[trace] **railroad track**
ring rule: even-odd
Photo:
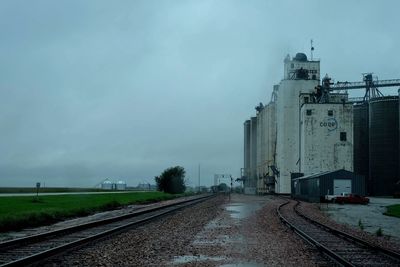
[[[124,215],[87,223],[34,235],[16,239],[0,243],[0,266],[23,266],[36,263],[50,257],[68,250],[79,247],[91,241],[115,234],[134,226],[140,225],[183,208],[199,203],[213,197],[215,195],[209,195],[157,207],[140,209]]]
[[[282,222],[288,226],[309,243],[316,247],[321,252],[332,260],[336,264],[344,266],[400,266],[400,254],[377,246],[338,230],[313,220],[300,212],[297,208],[300,202],[296,201],[290,200],[278,206],[277,212]]]

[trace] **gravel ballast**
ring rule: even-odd
[[[39,265],[50,266],[225,266],[265,266],[323,266],[329,264],[319,254],[316,250],[307,245],[295,234],[280,222],[276,214],[276,206],[285,200],[272,197],[264,197],[233,195],[231,202],[227,197],[221,196],[165,217],[115,236],[89,244],[77,250],[55,257]]]
[[[37,266],[164,266],[175,255],[181,255],[194,237],[208,221],[215,217],[218,212],[222,209],[221,205],[226,200],[222,197],[218,197],[213,199],[162,218],[148,224],[143,225],[123,233],[87,245],[78,250],[74,250],[41,263]]]
[[[383,236],[379,237],[370,233],[354,227],[336,222],[330,218],[324,213],[320,211],[320,206],[325,204],[320,204],[304,202],[301,202],[299,209],[301,212],[312,219],[336,229],[344,232],[348,234],[353,235],[368,242],[396,252],[400,253],[400,244],[399,240],[395,238],[391,238],[387,236]]]
[[[231,202],[225,204],[223,211],[200,232],[192,243],[189,250],[185,256],[177,257],[171,264],[181,263],[185,266],[298,266],[323,266],[329,264],[319,254],[316,250],[306,245],[301,239],[285,226],[281,223],[276,214],[276,208],[279,204],[284,202],[284,200],[268,196],[262,197],[237,195],[233,195]]]

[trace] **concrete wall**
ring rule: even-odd
[[[280,85],[279,89],[277,105],[277,166],[280,174],[277,180],[276,193],[290,193],[290,172],[299,172],[299,166],[297,165],[299,158],[299,108],[299,94],[303,92],[309,92],[314,86],[309,83],[313,81],[299,80],[283,80]]]
[[[306,175],[328,171],[332,171],[340,169],[344,169],[349,171],[353,171],[353,108],[352,104],[327,103],[325,104],[304,104],[301,109],[300,148],[300,171]],[[341,140],[341,133],[346,135],[346,141]]]
[[[244,186],[247,186],[248,182],[248,177],[250,177],[250,129],[251,125],[250,120],[246,120],[244,123],[244,165],[244,169],[242,174],[246,180],[244,182]]]
[[[258,112],[257,117],[252,117],[250,121],[250,128],[249,133],[245,131],[245,136],[249,136],[245,141],[245,162],[244,167],[248,174],[248,180],[245,186],[252,187],[257,187],[258,193],[263,193],[266,191],[264,179],[267,175],[273,175],[269,166],[274,165],[280,173],[276,178],[275,192],[280,193],[290,193],[291,187],[291,173],[300,172],[300,117],[301,95],[313,93],[320,80],[320,61],[308,61],[304,54],[298,54],[292,59],[288,56],[284,61],[284,79],[280,82],[279,86],[274,86],[273,97],[273,101]],[[247,152],[247,147],[249,147],[250,152]]]
[[[266,126],[264,122],[265,118],[265,113],[264,109],[259,112],[258,112],[256,118],[257,116],[257,174],[261,173],[260,172],[259,168],[263,163],[265,160],[265,130]]]
[[[296,71],[297,70],[301,68],[305,69],[309,71],[309,75],[308,79],[311,79],[319,81],[320,77],[320,61],[298,61],[293,58],[291,61],[290,57],[286,57],[284,61],[284,80],[290,80],[295,78],[293,75]],[[315,79],[313,79],[313,75],[315,75]]]
[[[257,185],[257,117],[251,117],[250,124],[250,173],[249,182],[248,186],[252,187],[256,187]]]
[[[303,93],[309,93],[313,92],[315,87],[319,84],[319,75],[320,71],[319,66],[319,61],[312,61],[300,62],[287,58],[285,61],[285,79],[280,82],[276,109],[277,119],[277,166],[280,174],[277,180],[276,191],[278,193],[290,193],[291,186],[290,179],[290,172],[300,172],[299,157],[299,141],[300,101],[299,96]],[[314,80],[296,79],[293,77],[293,73],[298,67],[313,70],[318,79]]]
[[[267,192],[267,188],[265,184],[267,175],[272,175],[272,173],[268,166],[275,165],[276,132],[276,114],[275,109],[276,103],[272,102],[264,107],[264,109],[257,114],[257,120],[258,126],[257,130],[258,134],[257,141],[257,175],[258,179],[257,184],[257,193],[262,194]]]

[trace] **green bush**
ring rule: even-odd
[[[157,185],[157,189],[166,193],[175,194],[179,194],[185,192],[186,188],[185,181],[185,172],[184,168],[179,166],[174,166],[176,167],[171,167],[163,171],[163,173],[159,176],[155,177],[155,180]]]

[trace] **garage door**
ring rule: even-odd
[[[334,179],[334,195],[339,195],[342,193],[352,193],[351,180],[352,179]]]

